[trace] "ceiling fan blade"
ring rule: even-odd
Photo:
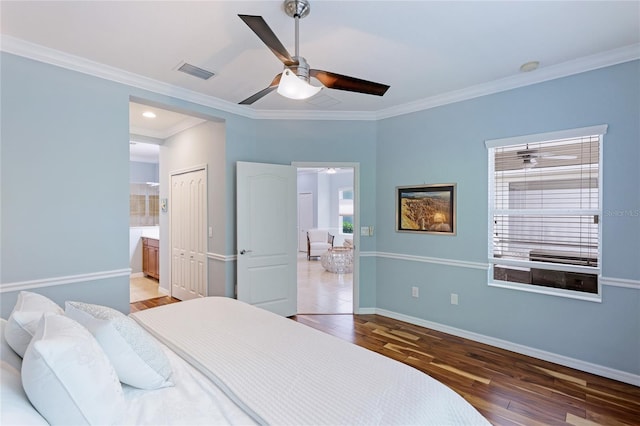
[[[291,56],[268,25],[261,16],[245,15],[239,14],[238,16],[246,23],[263,42],[285,65],[289,66],[299,64]]]
[[[323,85],[329,88],[362,93],[381,96],[388,90],[390,86],[382,84],[351,77],[329,72],[321,70],[311,69],[310,72],[310,76],[317,78]]]
[[[238,103],[244,105],[250,105],[270,93],[278,87],[282,74],[282,73],[276,75],[268,87],[258,92],[244,100]]]

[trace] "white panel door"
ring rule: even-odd
[[[300,193],[298,196],[298,250],[305,253],[307,250],[307,231],[313,227],[313,194],[309,193]]]
[[[291,166],[237,162],[237,246],[238,250],[237,273],[237,295],[239,300],[255,305],[283,316],[290,316],[297,313],[297,238],[294,224],[297,224],[296,198],[296,169]]]
[[[206,238],[207,214],[207,197],[206,174],[204,169],[186,173],[172,175],[171,180],[171,263],[171,295],[176,298],[185,300],[207,296],[207,262],[206,258],[207,242]]]

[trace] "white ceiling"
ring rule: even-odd
[[[159,159],[159,145],[166,139],[182,131],[192,127],[205,121],[206,120],[156,107],[130,102],[129,107],[130,143],[130,157],[131,161],[154,163],[158,163]],[[152,112],[156,117],[150,118],[142,115],[146,112]]]
[[[511,87],[640,57],[640,1],[505,1],[501,2],[421,1],[335,1],[311,0],[311,14],[300,21],[300,53],[312,67],[391,85],[391,89],[382,97],[325,89],[309,101],[291,101],[273,92],[251,106],[237,106],[238,102],[266,87],[275,75],[282,71],[282,65],[236,14],[261,15],[290,52],[294,53],[294,20],[284,13],[281,1],[4,1],[0,3],[3,50],[12,52],[31,43],[64,52],[67,63],[78,57],[113,67],[109,72],[125,71],[129,78],[133,75],[218,100],[225,105],[255,114],[274,111],[312,112],[316,111],[383,112],[423,103],[430,99],[444,99],[462,91],[483,93],[492,88]],[[207,82],[175,70],[183,61],[216,72]],[[533,60],[541,62],[538,70],[524,74],[519,71],[521,64]]]

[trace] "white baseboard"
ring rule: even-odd
[[[416,325],[486,344],[503,349],[529,356],[611,379],[630,384],[636,386],[640,386],[640,375],[633,374],[628,372],[622,371],[553,353],[480,334],[402,314],[382,309],[372,308],[359,309],[358,313],[372,313],[406,322]]]
[[[130,278],[139,278],[144,277],[144,273],[142,272],[135,272],[137,273],[132,273],[130,276]]]

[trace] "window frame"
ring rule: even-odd
[[[604,136],[607,132],[608,124],[587,127],[498,139],[486,140],[485,145],[487,149],[488,163],[488,214],[487,221],[488,238],[487,243],[489,264],[487,278],[489,286],[590,301],[595,302],[602,302],[602,252],[603,172],[603,154]],[[585,137],[599,135],[598,180],[598,208],[579,210],[583,213],[587,210],[599,216],[598,226],[597,267],[588,267],[588,273],[597,275],[597,293],[589,293],[580,291],[507,281],[498,280],[494,278],[494,268],[497,264],[526,267],[531,267],[531,261],[521,261],[513,259],[494,258],[494,215],[504,210],[495,208],[496,199],[495,188],[495,148],[526,144],[531,144],[564,139]],[[585,267],[555,263],[540,262],[535,268],[559,271],[576,272],[585,272]],[[552,211],[542,213],[546,215],[553,215]]]
[[[341,215],[338,210],[338,227],[339,235],[353,236],[355,232],[355,214],[345,216]],[[355,198],[354,189],[351,185],[346,187],[342,187],[338,188],[338,206],[341,200],[346,199],[343,196],[344,192],[351,192],[351,196],[352,196],[351,200],[355,203]],[[344,217],[351,217],[351,223],[354,229],[353,229],[352,233],[347,233],[343,232]]]

